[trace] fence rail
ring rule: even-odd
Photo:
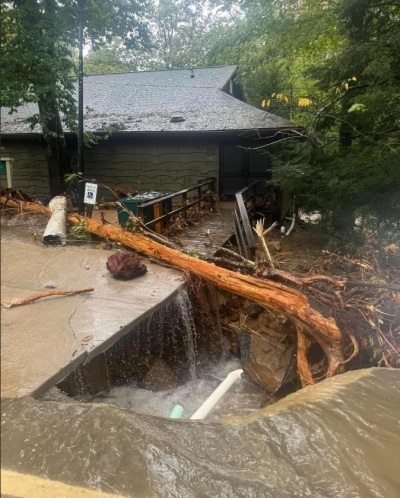
[[[213,205],[215,205],[216,200],[215,189],[215,178],[210,178],[206,180],[186,189],[170,194],[163,196],[142,204],[138,208],[138,216],[145,220],[145,210],[149,208],[153,207],[154,219],[145,223],[146,226],[153,227],[157,233],[162,233],[165,228],[168,221],[174,216],[180,213],[186,218],[188,209],[194,206],[199,206],[206,196],[211,196]],[[170,209],[165,207],[170,204]],[[175,206],[174,210],[172,207],[173,203]]]

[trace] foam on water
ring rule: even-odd
[[[137,412],[165,417],[169,417],[175,405],[179,404],[183,407],[184,413],[182,418],[187,419],[194,413],[231,371],[241,368],[239,359],[227,351],[218,363],[211,364],[199,377],[194,378],[177,388],[156,392],[140,388],[134,383],[124,386],[118,386],[99,393],[89,400],[93,403],[108,403]],[[265,391],[243,377],[234,384],[230,390],[217,405],[208,418],[208,420],[217,420],[221,417],[236,415],[247,415],[258,409],[266,398]]]

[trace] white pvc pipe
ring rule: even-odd
[[[67,199],[63,196],[56,196],[49,202],[49,209],[52,215],[47,225],[42,239],[44,244],[51,245],[65,245],[66,237],[66,227],[67,205]]]
[[[291,224],[288,230],[287,230],[285,235],[286,237],[290,235],[294,227],[295,223],[295,215],[293,212],[292,218],[286,218],[286,219],[291,221]]]
[[[215,390],[200,407],[189,419],[204,419],[212,410],[219,401],[235,382],[237,380],[240,378],[242,373],[243,373],[243,369],[239,369],[229,373],[222,383],[218,386]]]

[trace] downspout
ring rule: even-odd
[[[291,221],[290,227],[289,228],[286,232],[285,236],[289,236],[293,230],[294,228],[296,218],[295,203],[295,196],[293,196],[292,213],[292,217],[290,218],[285,218],[289,221]]]
[[[241,374],[243,373],[243,369],[239,369],[229,373],[222,383],[221,383],[200,407],[189,419],[197,420],[206,418],[208,414],[212,411],[215,406],[224,395],[239,378],[241,378]]]

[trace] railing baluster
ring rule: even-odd
[[[187,192],[183,192],[182,195],[182,206],[186,207],[185,208],[182,213],[183,218],[187,218],[187,207],[186,209],[187,203]]]

